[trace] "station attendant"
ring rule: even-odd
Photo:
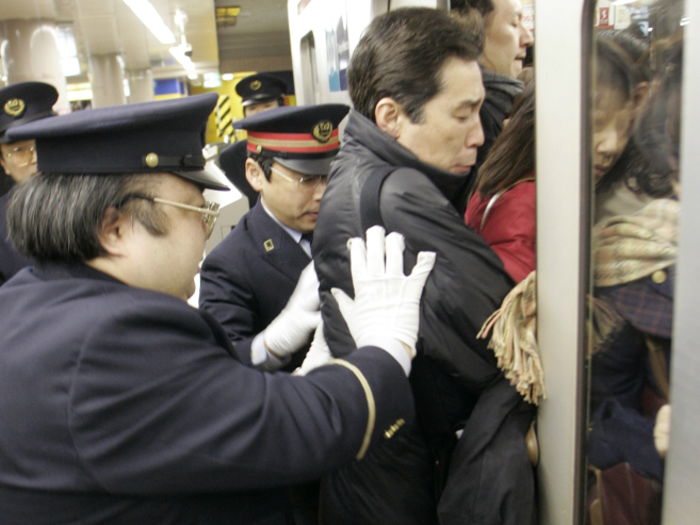
[[[406,377],[416,341],[420,293],[435,256],[425,253],[409,277],[404,277],[401,238],[375,229],[368,233],[367,249],[359,239],[351,243],[356,296],[354,302],[337,292],[360,348],[347,357],[301,377],[257,371],[236,353],[220,325],[207,313],[191,308],[185,301],[194,291],[194,277],[218,210],[201,196],[203,188],[224,189],[207,171],[202,151],[205,124],[218,99],[216,93],[196,97],[99,109],[46,119],[10,129],[10,141],[35,139],[40,174],[18,187],[8,211],[10,236],[19,249],[39,262],[36,267],[23,269],[0,289],[0,492],[0,513],[5,524],[123,523],[178,524],[288,524],[279,487],[307,480],[363,457],[374,444],[401,432],[403,422],[410,423],[413,403]],[[398,298],[386,284],[399,280],[405,298]]]
[[[277,108],[239,121],[235,126],[248,132],[248,159],[241,166],[235,152],[229,155],[229,147],[220,156],[220,164],[228,173],[243,168],[248,182],[261,196],[256,206],[241,219],[234,230],[205,258],[201,272],[200,307],[218,320],[239,352],[252,354],[253,363],[279,368],[283,358],[286,371],[292,371],[302,363],[317,323],[312,323],[292,341],[277,337],[279,323],[286,324],[285,317],[300,315],[291,308],[281,315],[303,271],[311,262],[311,240],[331,164],[339,150],[338,126],[349,110],[348,106],[337,104]],[[308,286],[318,287],[312,271],[307,278]],[[289,331],[283,327],[281,333]]]
[[[55,88],[49,84],[38,82],[21,82],[0,89],[0,164],[6,175],[0,175],[3,179],[10,179],[15,184],[21,184],[36,174],[37,168],[34,139],[10,142],[6,135],[8,129],[27,122],[55,115],[52,109],[58,98],[58,94]],[[17,252],[8,239],[6,219],[6,211],[12,194],[6,193],[0,197],[0,286],[23,267],[33,264],[31,259]]]
[[[284,106],[284,96],[287,90],[287,84],[277,77],[264,73],[249,76],[238,82],[235,89],[237,93],[241,98],[244,114],[244,118],[273,109]],[[258,199],[258,192],[252,188],[246,178],[244,166],[247,156],[247,141],[239,140],[227,149],[227,156],[224,162],[220,157],[221,166],[232,183],[248,200],[250,209],[254,207]]]

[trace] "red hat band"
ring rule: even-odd
[[[312,133],[274,133],[268,132],[248,131],[248,150],[255,153],[261,153],[263,149],[288,153],[304,155],[322,154],[339,148],[339,134],[338,129],[334,129],[325,142],[320,142]]]

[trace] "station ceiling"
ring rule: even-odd
[[[220,62],[235,57],[261,58],[272,55],[289,54],[289,36],[286,0],[149,0],[177,39],[177,44],[181,44],[181,32],[178,21],[181,14],[187,15],[184,24],[185,39],[192,47],[192,59],[198,73],[218,71]],[[86,80],[88,56],[115,53],[121,55],[127,70],[152,69],[155,79],[185,75],[184,69],[173,57],[169,51],[173,44],[162,44],[145,26],[123,0],[0,0],[0,24],[17,19],[38,19],[55,21],[58,26],[71,28],[74,35],[83,78],[68,78],[69,82]],[[241,7],[235,25],[216,26],[216,7]]]

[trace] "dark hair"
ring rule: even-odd
[[[635,62],[627,51],[613,40],[604,37],[598,36],[596,40],[596,82],[597,86],[605,85],[624,95],[626,99],[631,99],[634,95],[634,91],[639,81],[639,79]]]
[[[512,107],[510,120],[491,148],[483,164],[479,169],[475,188],[483,200],[511,187],[518,182],[531,178],[530,174],[535,168],[535,84],[533,80],[516,98]]]
[[[21,253],[38,260],[49,260],[69,262],[85,262],[107,253],[99,242],[98,234],[109,208],[113,208],[115,213],[129,213],[152,234],[156,236],[165,235],[167,226],[167,216],[149,201],[141,199],[127,199],[130,193],[150,193],[153,188],[152,177],[144,175],[71,175],[39,174],[16,188],[8,209],[8,228],[11,240]]]
[[[597,84],[607,86],[625,95],[627,99],[632,99],[637,85],[641,82],[648,80],[650,75],[649,52],[645,44],[623,33],[611,31],[603,31],[597,35],[596,47],[597,59]],[[596,183],[596,192],[605,192],[619,180],[624,180],[627,187],[635,193],[658,197],[668,196],[672,194],[672,188],[668,176],[653,167],[655,155],[648,152],[659,151],[650,144],[645,144],[644,136],[650,132],[642,130],[639,124],[645,118],[640,118],[624,151],[612,168]]]
[[[274,162],[274,158],[251,152],[248,152],[248,157],[251,158],[259,165],[263,172],[267,181],[269,182],[271,177],[271,167]]]
[[[451,0],[450,7],[452,11],[468,11],[472,9],[477,11],[484,17],[494,10],[495,8],[493,0]]]
[[[423,106],[440,91],[442,70],[446,61],[453,57],[468,61],[477,59],[482,50],[480,36],[467,29],[464,23],[440,10],[425,8],[407,8],[389,12],[373,20],[354,52],[348,70],[349,93],[356,110],[374,122],[376,105],[383,97],[390,97],[402,105],[405,112],[413,122],[421,122]]]
[[[657,73],[658,80],[655,84],[648,103],[643,112],[633,138],[639,150],[649,166],[649,182],[654,183],[651,189],[663,188],[667,190],[666,195],[670,195],[672,191],[669,179],[678,177],[679,148],[681,87],[683,68],[683,43],[679,32],[675,37],[663,42],[654,50],[657,55],[657,61],[664,66],[658,66]],[[668,132],[670,122],[672,133]]]
[[[600,31],[595,35],[598,42],[612,43],[617,46],[618,52],[622,49],[633,66],[634,74],[637,82],[649,80],[649,46],[647,42],[634,35],[631,31],[610,29]],[[596,52],[601,53],[600,48]]]

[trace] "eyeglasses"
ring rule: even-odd
[[[24,145],[22,146],[18,146],[14,148],[9,152],[6,155],[8,159],[13,158],[14,160],[14,164],[18,167],[23,167],[29,165],[32,161],[35,151],[35,145]]]
[[[322,182],[327,182],[327,176],[323,175],[304,175],[297,179],[293,178],[277,169],[271,167],[270,169],[278,175],[289,182],[295,183],[299,187],[309,191],[316,189]]]
[[[204,207],[198,207],[159,198],[136,193],[132,193],[124,196],[120,204],[119,208],[131,198],[138,198],[150,201],[150,202],[168,205],[186,210],[198,212],[202,214],[202,221],[206,226],[206,238],[209,239],[213,231],[216,220],[220,214],[219,210],[220,204],[206,201]]]

